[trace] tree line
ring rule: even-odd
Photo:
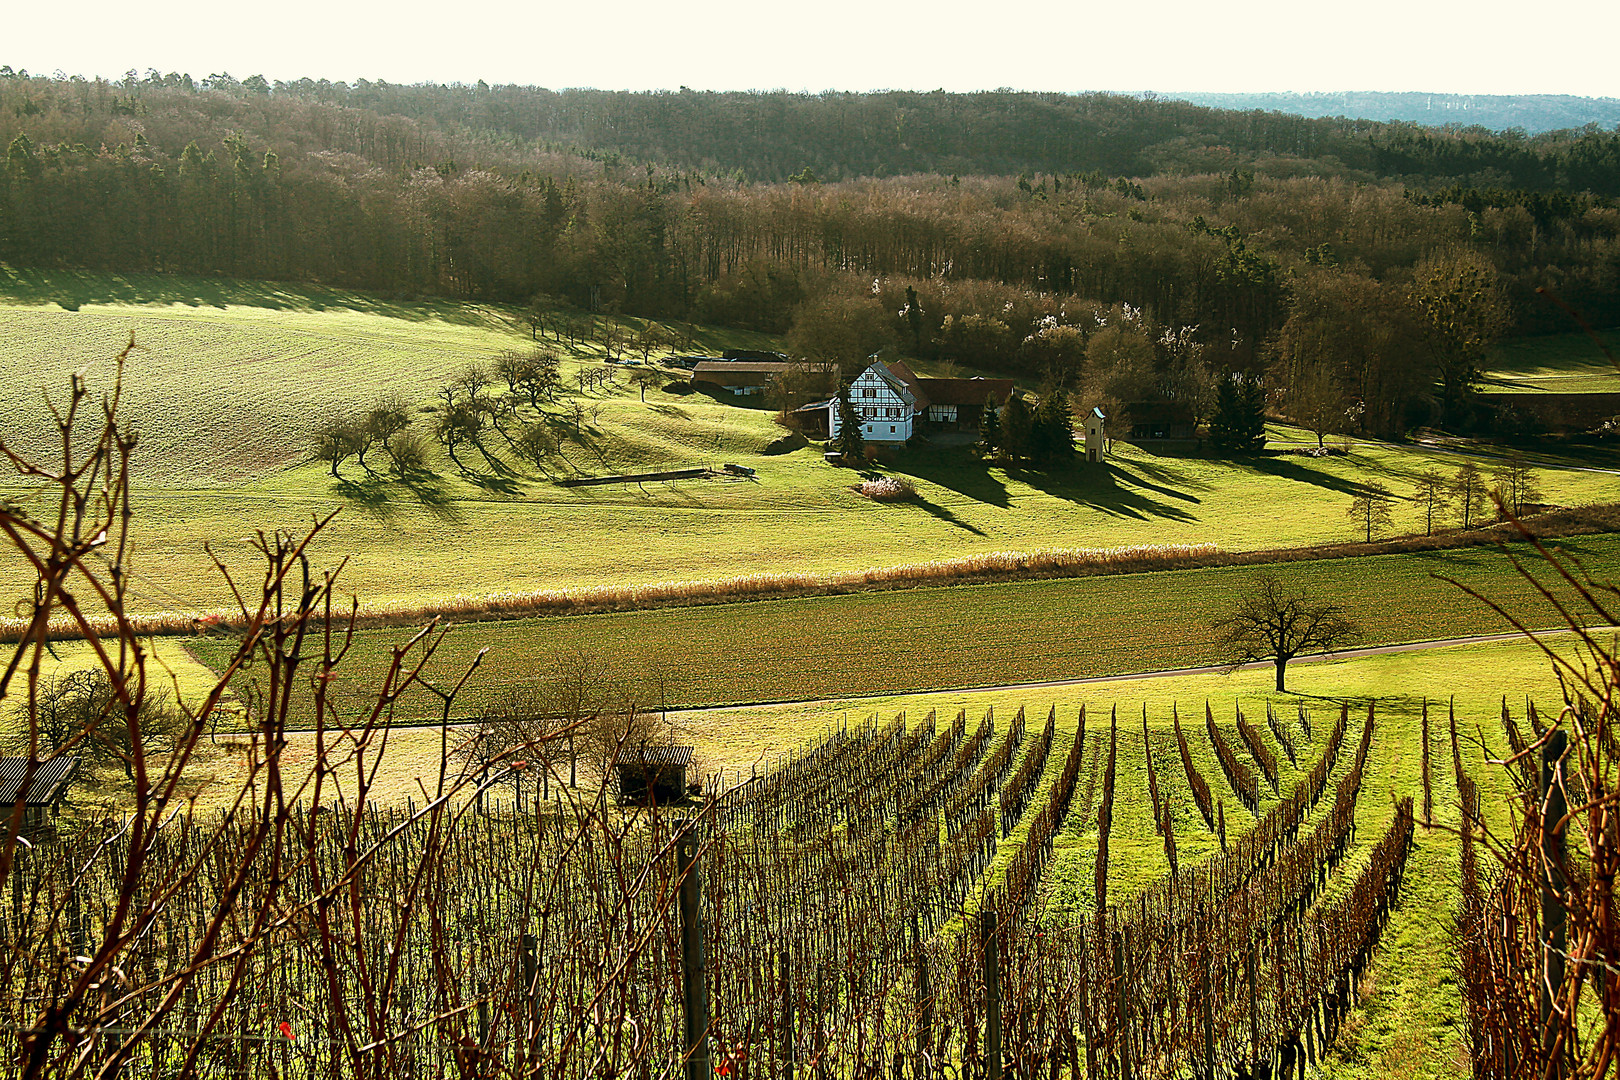
[[[1620,218],[1606,186],[1614,139],[1595,131],[1527,139],[1367,125],[1241,114],[1107,95],[632,95],[497,88],[290,83],[156,75],[113,82],[27,77],[0,69],[0,260],[12,266],[185,273],[318,282],[400,298],[436,295],[528,306],[538,320],[558,310],[698,321],[783,334],[804,354],[851,364],[887,344],[915,355],[1062,384],[1078,403],[1175,401],[1208,420],[1224,373],[1265,379],[1272,409],[1327,429],[1390,435],[1424,422],[1475,423],[1470,391],[1487,343],[1497,335],[1564,328],[1562,315],[1534,294],[1546,284],[1599,325],[1620,321]],[[727,123],[756,135],[819,125],[879,163],[749,169],[716,142]],[[999,156],[914,158],[873,133],[901,125],[906,148],[956,139],[1002,149]],[[1212,153],[1187,161],[1168,151],[1196,135]],[[1110,140],[1136,140],[1136,151],[1113,154]],[[1470,166],[1425,172],[1429,158]]]

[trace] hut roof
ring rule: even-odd
[[[15,804],[21,796],[26,806],[37,807],[49,806],[61,795],[69,778],[79,763],[78,756],[60,756],[38,761],[29,777],[30,759],[25,757],[0,757],[0,808]],[[27,791],[23,790],[27,781]]]
[[[693,746],[657,745],[622,749],[617,760],[618,766],[664,766],[685,767],[691,764],[694,753]]]

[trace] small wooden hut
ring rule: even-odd
[[[620,805],[677,805],[688,798],[687,772],[693,758],[694,748],[690,746],[662,745],[622,749],[615,764]]]
[[[45,827],[49,817],[59,812],[67,794],[69,782],[79,763],[78,756],[60,756],[36,761],[26,757],[0,757],[0,821],[9,821],[19,802],[23,804],[23,833],[31,836]]]

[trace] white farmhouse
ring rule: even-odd
[[[902,378],[881,361],[875,361],[856,378],[850,388],[850,402],[861,421],[862,437],[867,443],[904,443],[912,437],[919,404],[917,395]],[[828,405],[829,438],[836,439],[841,428],[839,401],[835,397]]]

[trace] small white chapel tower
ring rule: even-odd
[[[1105,441],[1104,430],[1106,418],[1099,407],[1095,407],[1086,417],[1084,424],[1085,429],[1084,442],[1087,462],[1102,462],[1104,453]]]

